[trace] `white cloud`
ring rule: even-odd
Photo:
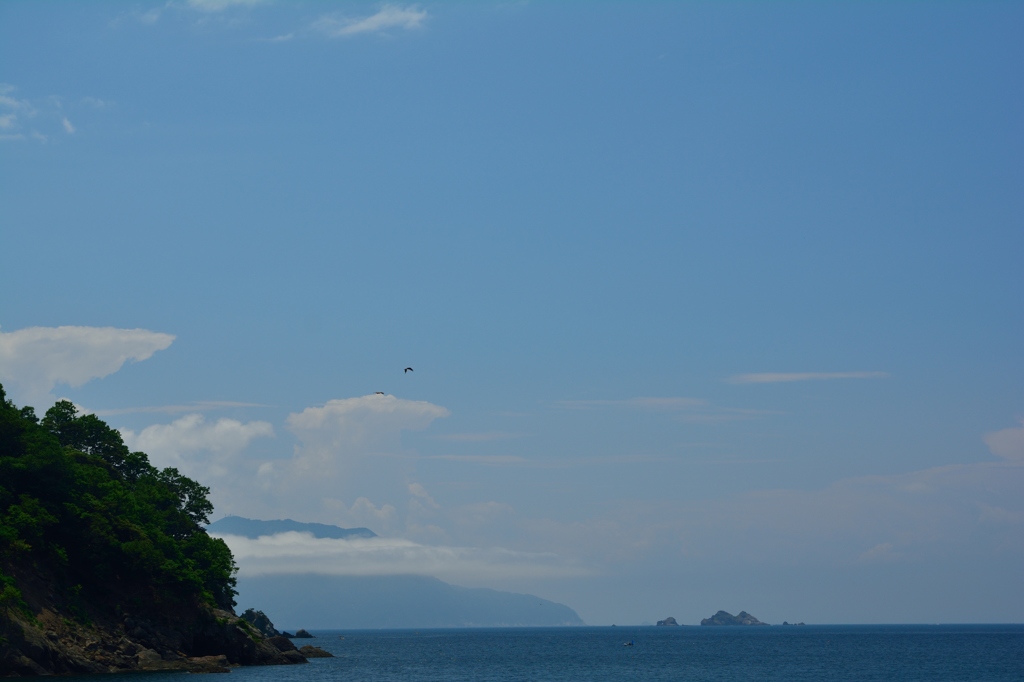
[[[141,329],[122,329],[106,327],[62,326],[58,327],[32,327],[10,332],[0,332],[0,380],[10,389],[16,401],[42,407],[52,389],[59,383],[78,387],[93,379],[105,377],[119,370],[125,362],[146,360],[158,351],[166,349],[176,339],[173,335]]]
[[[449,416],[449,410],[428,402],[401,399],[391,395],[369,395],[361,397],[331,400],[321,407],[311,407],[287,417],[287,427],[300,440],[293,455],[286,463],[275,485],[279,494],[290,497],[301,493],[304,503],[321,508],[332,500],[370,495],[392,502],[407,498],[411,458],[404,454],[401,439],[402,431],[426,429],[435,419]]]
[[[269,461],[245,460],[232,477],[214,482],[213,490],[220,512],[266,518],[270,515],[303,516],[341,525],[367,525],[378,532],[391,532],[399,527],[397,506],[405,505],[419,512],[434,509],[427,493],[413,482],[416,457],[402,448],[402,431],[425,429],[437,418],[448,416],[448,409],[423,401],[412,401],[383,394],[332,400],[321,406],[311,407],[287,416],[287,427],[298,439],[290,456]],[[379,508],[370,503],[370,498],[383,501]]]
[[[62,125],[66,133],[70,134],[74,133],[76,129],[67,117],[63,117],[62,121]]]
[[[441,434],[433,436],[434,439],[439,440],[458,442],[485,442],[515,438],[521,437],[524,434],[520,434],[505,432],[473,432],[471,433],[461,433]]]
[[[1024,460],[1024,424],[1020,427],[1009,428],[984,435],[984,441],[995,455],[1010,460]]]
[[[0,129],[8,129],[14,127],[17,118],[15,114],[11,113],[4,115],[0,115]]]
[[[299,413],[290,414],[287,419],[288,428],[304,443],[300,457],[318,461],[326,457],[333,458],[349,454],[377,452],[396,452],[400,447],[400,431],[407,429],[416,430],[426,428],[433,420],[450,414],[447,409],[424,401],[403,400],[392,395],[368,395],[362,397],[331,400],[321,407],[310,407]]]
[[[877,371],[860,371],[858,372],[843,372],[817,373],[813,372],[795,373],[760,373],[735,375],[729,378],[727,382],[737,384],[764,383],[777,383],[841,379],[873,379],[888,378],[888,373]]]
[[[184,473],[202,480],[208,477],[219,477],[235,470],[232,460],[254,439],[275,436],[271,424],[261,421],[243,423],[236,420],[223,418],[209,424],[201,414],[189,414],[169,424],[148,426],[137,434],[130,430],[121,429],[121,434],[130,449],[146,452],[154,465],[161,468],[169,466],[176,467]]]
[[[563,560],[553,553],[528,553],[499,548],[480,548],[426,545],[399,538],[367,538],[337,539],[315,538],[309,533],[290,532],[254,539],[229,535],[222,535],[238,562],[242,577],[273,574],[382,575],[427,575],[464,584],[507,579],[569,577],[585,575],[587,571]]]
[[[384,5],[377,13],[367,17],[359,18],[348,18],[335,15],[326,15],[318,19],[312,24],[312,28],[323,33],[332,38],[345,37],[363,33],[378,33],[393,28],[399,28],[409,30],[420,28],[428,13],[413,6],[403,8],[393,5]]]

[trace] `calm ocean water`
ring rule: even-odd
[[[752,680],[819,681],[826,680],[954,682],[1021,682],[1024,678],[1024,625],[929,626],[821,626],[745,628],[673,627],[614,627],[369,631],[313,631],[317,639],[295,640],[297,644],[311,643],[335,653],[336,659],[313,659],[309,665],[234,669],[229,679],[239,682],[351,680],[361,682],[471,681],[475,682],[623,680],[721,681]],[[117,680],[142,679],[153,682],[168,675],[118,676]]]

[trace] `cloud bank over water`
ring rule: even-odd
[[[240,575],[244,577],[283,574],[316,574],[347,576],[398,575],[418,575],[431,576],[465,585],[485,585],[496,580],[565,578],[586,575],[589,570],[572,565],[554,553],[519,552],[496,547],[486,548],[424,545],[400,538],[364,538],[342,539],[316,538],[310,533],[288,532],[254,539],[231,535],[220,536],[228,543],[240,566]]]

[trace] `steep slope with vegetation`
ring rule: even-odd
[[[31,407],[16,408],[0,386],[0,675],[99,672],[130,669],[201,669],[229,664],[287,663],[291,661],[233,613],[236,566],[226,543],[209,536],[203,528],[213,508],[208,499],[209,489],[169,468],[160,470],[150,464],[145,453],[129,451],[118,432],[93,415],[80,415],[72,403],[60,400],[40,421]]]

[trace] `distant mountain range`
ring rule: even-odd
[[[266,536],[289,532],[310,532],[317,538],[345,539],[357,537],[371,538],[377,536],[374,532],[366,528],[355,528],[347,529],[336,526],[318,523],[305,523],[294,521],[290,519],[276,520],[257,520],[236,516],[227,516],[208,525],[206,531],[220,535],[236,535],[255,539],[261,536]]]
[[[580,626],[584,624],[576,612],[567,606],[527,594],[504,592],[483,588],[467,588],[451,585],[433,577],[411,575],[389,576],[336,576],[305,574],[244,577],[238,579],[239,608],[253,607],[265,612],[279,628],[336,629],[419,628],[546,626]]]
[[[308,573],[238,577],[238,609],[254,608],[264,612],[279,627],[317,629],[436,628],[457,627],[542,626],[568,626],[585,625],[577,613],[567,606],[531,595],[451,585],[433,577],[417,575],[341,576]],[[347,529],[325,524],[297,522],[289,519],[267,521],[228,516],[210,524],[206,530],[216,535],[234,535],[255,538],[293,531],[311,533],[318,538],[345,539],[378,537],[367,528]]]

